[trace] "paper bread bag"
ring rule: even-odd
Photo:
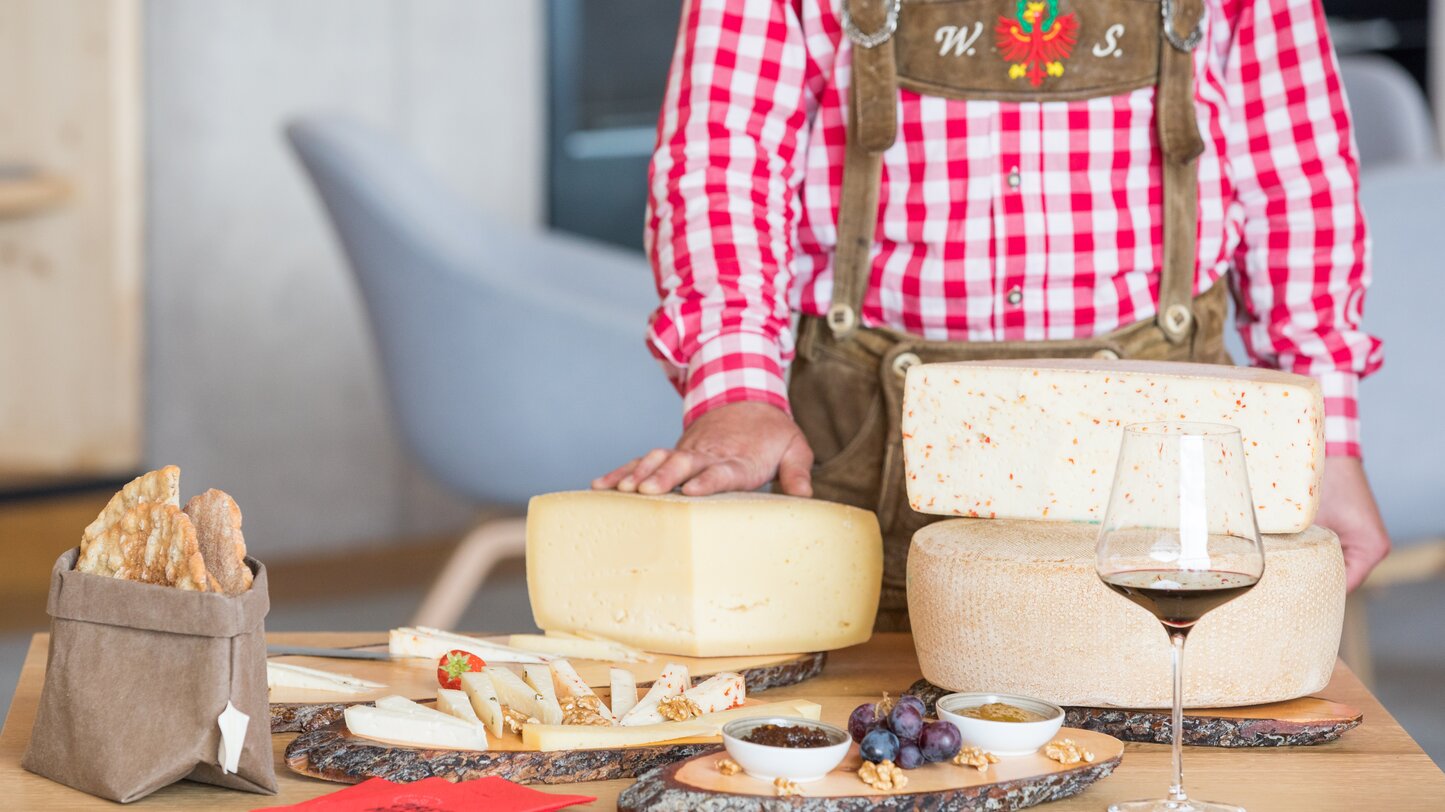
[[[253,573],[251,589],[237,595],[192,591],[73,571],[79,550],[73,548],[58,559],[53,570],[47,610],[52,619],[47,671],[36,719],[22,767],[79,790],[116,801],[131,802],[182,779],[272,795],[277,789],[270,737],[264,623],[269,606],[265,568],[251,557],[244,560]],[[233,733],[228,761],[235,760],[234,770],[223,770],[221,717],[229,705],[249,718],[242,733]],[[240,719],[231,711],[227,721]]]

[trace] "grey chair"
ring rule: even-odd
[[[1350,108],[1362,168],[1373,169],[1394,164],[1431,162],[1439,157],[1435,129],[1425,95],[1414,79],[1397,63],[1384,57],[1372,55],[1358,55],[1340,58],[1340,73]]]
[[[407,448],[435,479],[478,504],[519,510],[533,494],[586,487],[590,479],[648,448],[672,444],[680,427],[680,402],[644,345],[645,320],[657,301],[648,264],[640,255],[573,237],[501,224],[480,215],[423,169],[394,142],[351,118],[317,116],[299,119],[286,128],[289,139],[330,214],[365,300],[386,383],[392,415]],[[493,564],[524,551],[524,519],[509,518],[483,523],[462,541],[416,615],[416,624],[450,628],[458,620]]]

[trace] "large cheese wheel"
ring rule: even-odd
[[[536,625],[547,630],[591,632],[654,652],[704,657],[825,651],[862,643],[870,638],[881,589],[882,545],[878,522],[872,512],[821,500],[752,493],[691,497],[673,494],[650,496],[604,491],[553,493],[532,498],[528,509],[526,561],[529,592]]]
[[[949,690],[1019,693],[1066,705],[1159,708],[1172,704],[1169,642],[1162,626],[1150,613],[1104,586],[1094,569],[1098,525],[1014,520],[960,519],[935,523],[915,533],[908,563],[908,602],[921,673],[930,681]],[[1191,707],[1229,707],[1280,701],[1320,691],[1329,681],[1337,656],[1345,602],[1344,566],[1338,538],[1327,529],[1312,527],[1300,534],[1265,536],[1265,572],[1259,583],[1243,596],[1207,614],[1189,635],[1185,656],[1185,704]]]
[[[1267,533],[1298,533],[1314,523],[1324,459],[1323,401],[1319,384],[1309,377],[1270,370],[1204,364],[1076,359],[1030,360],[921,364],[908,369],[903,402],[902,434],[908,496],[913,510],[932,514],[994,518],[1100,521],[1108,498],[1125,424],[1157,421],[1194,421],[1230,424],[1240,429],[1259,529]]]

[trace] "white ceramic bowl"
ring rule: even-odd
[[[786,717],[757,717],[736,720],[728,723],[721,729],[726,752],[749,776],[768,781],[781,777],[800,783],[820,780],[843,760],[853,742],[846,731],[832,725],[806,719]],[[765,724],[811,727],[823,731],[833,743],[823,747],[793,748],[758,744],[744,740],[754,729]]]
[[[963,746],[977,746],[1000,757],[1030,755],[1053,739],[1063,725],[1064,712],[1061,707],[1045,701],[1017,695],[982,693],[953,693],[937,699],[936,711],[939,718],[953,723],[959,729]],[[1003,702],[1038,713],[1046,717],[1043,721],[1027,722],[999,722],[960,715],[957,711],[995,702]]]

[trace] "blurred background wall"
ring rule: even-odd
[[[190,488],[221,486],[245,505],[266,505],[246,515],[247,536],[260,554],[271,556],[458,529],[472,519],[471,510],[415,470],[389,424],[379,373],[354,281],[314,193],[284,141],[283,125],[298,112],[346,111],[389,132],[477,207],[505,223],[540,224],[544,210],[544,4],[433,0],[149,0],[145,3],[146,331],[146,464],[179,463]]]

